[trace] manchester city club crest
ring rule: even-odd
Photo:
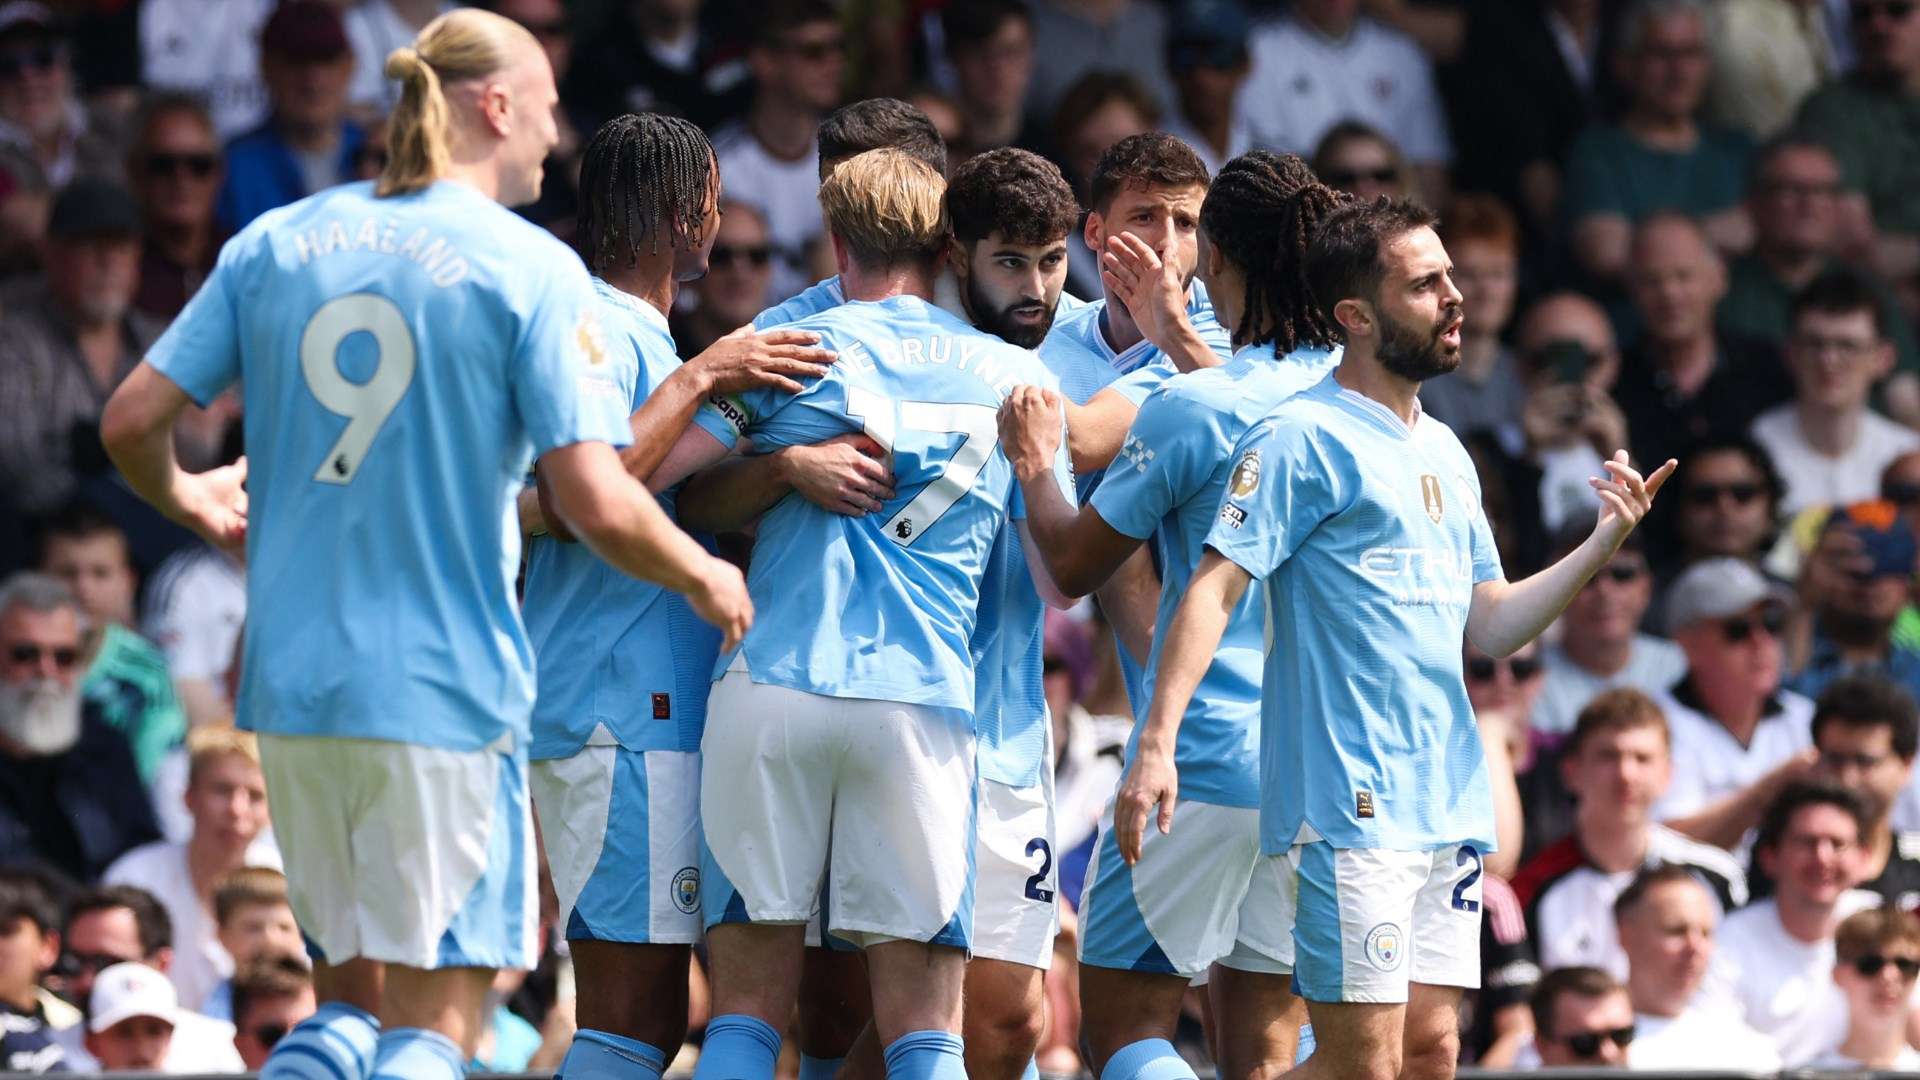
[[[1375,926],[1368,934],[1365,940],[1365,952],[1369,962],[1382,971],[1392,971],[1398,967],[1402,959],[1404,944],[1404,935],[1399,927],[1392,923],[1382,923]]]
[[[679,910],[687,914],[693,914],[698,910],[700,902],[699,891],[699,869],[688,865],[675,874],[671,884],[672,901]]]

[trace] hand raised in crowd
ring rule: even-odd
[[[757,332],[749,325],[744,325],[721,338],[687,363],[706,377],[709,392],[726,394],[769,386],[793,393],[800,393],[804,386],[796,380],[818,378],[836,358],[835,352],[817,347],[820,335],[807,331],[780,329]]]
[[[1049,472],[1063,436],[1062,405],[1064,399],[1055,392],[1031,385],[1016,387],[1002,404],[999,414],[1000,445],[1019,478],[1026,479]]]
[[[887,450],[865,434],[848,434],[816,444],[788,447],[774,453],[783,477],[804,499],[822,508],[851,518],[881,511],[895,493],[894,478],[887,461]]]
[[[1530,446],[1537,450],[1558,449],[1583,439],[1598,453],[1605,454],[1608,448],[1626,445],[1627,424],[1623,413],[1604,390],[1587,383],[1575,382],[1544,387],[1527,396],[1521,416],[1522,428]]]
[[[1804,561],[1796,581],[1796,588],[1803,611],[1811,612],[1818,608],[1829,598],[1841,593],[1856,581],[1872,573],[1874,563],[1859,533],[1849,528],[1830,528],[1823,531]]]

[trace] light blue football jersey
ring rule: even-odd
[[[1113,384],[1137,407],[1154,387],[1178,370],[1153,343],[1144,340],[1117,352],[1108,344],[1102,324],[1107,301],[1103,299],[1057,310],[1054,325],[1038,349],[1042,360],[1060,381],[1062,393],[1076,404],[1083,405],[1103,389]],[[1232,356],[1230,336],[1217,320],[1204,285],[1197,278],[1190,284],[1188,313],[1195,330],[1223,359]],[[1120,381],[1138,371],[1138,376]]]
[[[529,545],[522,612],[537,661],[539,694],[532,714],[532,759],[569,758],[586,745],[617,745],[631,751],[699,749],[713,664],[721,641],[720,632],[700,619],[683,595],[622,574],[582,545],[538,536]],[[651,305],[596,278],[609,370],[634,410],[681,364],[665,316]],[[675,488],[657,496],[663,509],[673,517]]]
[[[764,516],[748,583],[756,608],[756,623],[737,652],[753,680],[816,694],[918,704],[972,716],[975,682],[969,645],[979,607],[981,583],[996,535],[1017,505],[1018,491],[997,437],[998,405],[1016,385],[1054,385],[1037,358],[916,297],[898,296],[875,302],[851,302],[788,325],[818,333],[839,360],[797,396],[770,389],[712,399],[696,414],[696,423],[729,447],[749,435],[757,452],[807,444],[862,430],[889,451],[897,495],[879,512],[854,519],[822,510],[795,496],[784,499]],[[1072,488],[1064,446],[1056,461],[1064,491]],[[735,659],[722,656],[716,677]]]
[[[1154,638],[1136,718],[1143,720],[1152,694],[1161,648],[1218,513],[1233,465],[1233,451],[1244,432],[1286,398],[1319,382],[1338,362],[1338,350],[1302,349],[1276,361],[1272,344],[1243,348],[1224,366],[1173,376],[1146,398],[1117,459],[1092,497],[1091,505],[1114,530],[1137,539],[1154,538],[1163,580]],[[1196,689],[1179,729],[1175,753],[1182,797],[1208,803],[1251,808],[1259,805],[1259,722],[1265,603],[1261,590],[1250,589],[1235,610],[1213,661]],[[1130,765],[1142,726],[1137,722],[1126,753]]]
[[[782,303],[768,308],[755,317],[753,324],[755,330],[763,330],[814,315],[846,302],[839,276],[835,275],[821,281]],[[1056,305],[1055,314],[1057,319],[1063,314],[1086,304],[1063,290]]]
[[[551,235],[463,184],[442,181],[411,195],[376,199],[368,182],[335,188],[261,216],[226,244],[212,274],[147,357],[156,368],[203,405],[236,381],[243,383],[249,471],[248,619],[238,711],[241,726],[264,733],[369,738],[464,750],[483,748],[507,735],[524,744],[535,691],[534,661],[513,590],[521,549],[514,501],[535,455],[580,441],[626,443],[628,396],[613,376],[590,280],[576,255]]]
[[[1437,420],[1418,414],[1410,427],[1384,405],[1341,386],[1333,375],[1283,403],[1240,441],[1227,495],[1206,543],[1263,581],[1271,625],[1262,693],[1262,844],[1270,855],[1287,851],[1307,826],[1335,848],[1426,850],[1456,843],[1494,850],[1494,824],[1485,758],[1462,675],[1462,645],[1474,585],[1502,576],[1474,465],[1454,433]]]

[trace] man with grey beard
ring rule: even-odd
[[[79,694],[83,617],[73,595],[55,579],[38,573],[17,573],[0,582],[0,863],[41,860],[84,882],[93,882],[112,860],[137,845],[159,839],[159,830],[128,744]]]

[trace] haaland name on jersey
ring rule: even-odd
[[[433,285],[446,288],[465,280],[471,269],[470,264],[444,236],[436,235],[423,227],[417,227],[401,242],[396,221],[368,216],[351,229],[338,218],[293,234],[292,241],[301,265],[307,265],[315,259],[343,252],[371,252],[392,255],[412,261],[424,269]]]

